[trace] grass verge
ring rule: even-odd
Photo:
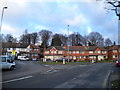
[[[119,88],[120,90],[120,80],[114,80],[116,81],[112,81],[111,84],[111,88]]]

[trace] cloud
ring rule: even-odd
[[[87,30],[89,34],[90,32],[91,34],[92,30],[88,25]]]
[[[80,26],[80,24],[82,24],[86,23],[86,21],[85,17],[81,14],[79,15],[78,15],[70,19],[65,20],[66,24],[68,24],[72,26]]]
[[[4,34],[10,34],[14,36],[12,37],[19,37],[23,32],[22,33],[21,28],[9,25],[10,24],[3,24],[1,29],[1,33]]]

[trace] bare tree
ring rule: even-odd
[[[67,45],[67,41],[68,39],[67,35],[59,34],[59,36],[61,40],[63,46],[66,45]]]
[[[75,45],[78,46],[83,44],[85,39],[81,34],[77,32],[76,34],[75,32],[69,36],[70,38],[70,42],[73,47]]]
[[[105,40],[105,46],[111,46],[112,45],[112,41],[108,38],[106,39]]]
[[[52,32],[48,30],[43,30],[39,32],[40,38],[41,36],[42,45],[44,48],[48,46],[49,41],[52,35]]]
[[[17,42],[17,38],[15,38],[10,34],[8,34],[4,36],[5,42],[7,42],[16,43]]]
[[[105,7],[106,10],[107,8],[108,12],[110,10],[115,11],[116,16],[118,16],[119,21],[120,19],[120,8],[119,10],[120,6],[120,0],[95,0],[98,1],[105,1],[105,3],[107,3],[113,7],[109,8]]]
[[[51,46],[61,46],[62,44],[62,42],[59,34],[54,34],[52,40]]]
[[[23,34],[23,35],[20,36],[20,38],[19,42],[23,43],[27,43],[30,44],[31,42],[31,35],[32,34],[28,33],[27,29],[26,29]]]
[[[35,32],[31,34],[31,41],[33,44],[37,43],[38,39],[38,34],[39,33]]]
[[[102,46],[104,42],[104,38],[103,37],[100,33],[96,32],[92,32],[88,35],[88,39],[92,45],[101,46]]]

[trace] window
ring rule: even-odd
[[[80,51],[81,54],[84,54],[84,51]]]
[[[54,51],[51,51],[51,53],[56,54],[58,52]]]
[[[62,51],[58,51],[58,54],[62,54]]]
[[[89,53],[93,53],[93,51],[89,51]]]
[[[38,54],[34,54],[34,56],[38,56]]]
[[[102,53],[106,53],[106,51],[102,51]]]
[[[50,51],[45,51],[46,54],[50,53],[48,52]]]
[[[89,58],[95,58],[93,56],[89,56]]]
[[[118,58],[118,55],[113,55],[113,58]]]
[[[79,51],[76,51],[76,54],[79,54]]]
[[[33,49],[36,51],[38,51],[38,49]]]
[[[86,57],[84,56],[80,56],[81,59],[84,59]]]
[[[100,51],[95,51],[95,53],[100,53]]]
[[[75,54],[75,51],[73,51],[73,54]]]
[[[117,53],[117,50],[113,50],[113,53]]]

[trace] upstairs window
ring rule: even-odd
[[[81,54],[84,54],[84,51],[80,51]]]
[[[113,53],[117,53],[117,50],[113,50]]]
[[[50,51],[45,51],[46,54],[50,53],[48,52]]]
[[[76,54],[79,54],[79,51],[76,51]]]
[[[95,51],[95,53],[100,53],[100,51]]]
[[[93,53],[93,51],[89,51],[89,53]]]
[[[58,51],[58,54],[62,54],[62,51]]]
[[[106,53],[106,51],[102,51],[102,53]]]
[[[74,54],[77,52],[73,51],[73,55]]]
[[[54,51],[51,51],[52,54],[56,54],[58,52]]]

